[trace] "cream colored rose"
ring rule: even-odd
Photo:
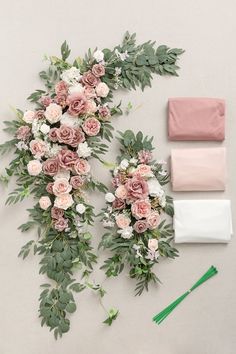
[[[48,209],[51,204],[51,201],[49,197],[47,196],[42,196],[39,200],[39,204],[41,208],[41,209],[45,210]]]
[[[40,161],[36,160],[31,160],[27,165],[27,169],[29,174],[32,176],[36,176],[40,174],[42,170],[42,163],[41,165]]]
[[[35,116],[35,112],[30,110],[28,110],[24,113],[23,118],[23,119],[26,123],[31,124],[32,124],[33,121]]]
[[[158,248],[158,240],[156,239],[149,239],[148,242],[148,247],[151,251],[155,252]]]
[[[107,96],[109,92],[109,88],[106,83],[101,82],[96,86],[95,90],[98,96],[101,97],[105,97]]]
[[[116,216],[116,223],[118,227],[122,229],[126,229],[129,225],[131,221],[130,218],[129,218],[126,216],[122,214],[120,214]]]
[[[58,122],[61,118],[62,114],[62,110],[61,106],[60,106],[55,103],[51,103],[46,109],[45,114],[46,119],[52,124]]]
[[[72,196],[69,194],[63,194],[61,195],[56,197],[54,204],[54,206],[61,209],[66,210],[73,205],[74,202]]]
[[[53,186],[53,193],[57,196],[61,196],[62,194],[66,194],[70,192],[72,188],[72,186],[71,186],[66,178],[57,178],[54,183]]]
[[[126,199],[127,195],[127,190],[124,185],[120,185],[116,190],[115,193],[116,197],[120,199],[124,199],[122,200]]]
[[[153,173],[150,166],[145,164],[140,164],[137,168],[134,174],[135,175],[140,175],[142,177],[153,177]]]

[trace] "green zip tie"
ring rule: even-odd
[[[215,266],[211,266],[208,270],[192,287],[168,306],[158,314],[153,317],[153,321],[159,324],[174,310],[176,306],[182,302],[189,294],[199,286],[216,274],[218,273],[218,271]]]

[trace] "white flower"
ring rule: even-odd
[[[130,56],[128,54],[127,51],[127,50],[123,53],[119,52],[117,48],[115,51],[116,56],[119,58],[120,58],[121,61],[123,61]]]
[[[160,184],[156,178],[152,178],[147,181],[149,192],[150,195],[154,197],[158,197],[158,196],[162,195],[163,191],[163,190]]]
[[[40,123],[36,120],[35,119],[32,123],[32,132],[35,138],[40,137]]]
[[[70,85],[74,85],[74,84],[78,83],[81,77],[80,70],[75,67],[71,67],[70,69],[64,71],[61,75],[61,79],[65,82]]]
[[[164,176],[168,175],[167,174],[167,171],[165,170],[161,170],[160,172],[159,170],[159,175]]]
[[[129,162],[130,162],[130,164],[136,165],[138,161],[137,159],[133,158],[131,158]]]
[[[115,176],[119,173],[119,169],[116,167],[113,171],[113,175]]]
[[[76,210],[79,214],[83,214],[85,212],[86,208],[84,204],[77,204],[76,206]]]
[[[79,83],[75,84],[77,85],[73,85],[69,87],[69,94],[77,93],[81,93],[84,92],[84,87]]]
[[[158,160],[157,163],[159,164],[166,165],[168,163],[164,160]]]
[[[108,85],[106,83],[102,82],[100,82],[96,87],[95,89],[96,93],[99,97],[107,97],[108,94],[110,90],[109,89]]]
[[[61,150],[61,146],[60,145],[55,143],[54,145],[53,143],[51,147],[49,143],[48,148],[48,154],[46,154],[50,157],[56,156],[59,152]]]
[[[43,123],[40,128],[40,131],[44,134],[46,135],[46,133],[47,135],[50,130],[50,126],[44,123]]]
[[[109,192],[107,194],[106,192],[105,199],[106,201],[110,203],[112,203],[115,199],[115,198],[114,194],[113,194]]]
[[[77,152],[80,158],[81,157],[86,158],[90,156],[92,151],[90,147],[88,146],[87,142],[83,142],[85,143],[81,143],[78,145]]]
[[[163,190],[163,194],[159,197],[159,203],[162,208],[165,208],[166,204],[166,198]]]
[[[103,226],[106,227],[112,227],[110,228],[114,227],[115,223],[112,221],[108,220],[104,220],[103,222]]]
[[[127,159],[123,159],[120,164],[121,165],[119,165],[122,170],[128,169],[127,168],[129,165],[129,161]]]
[[[127,239],[131,238],[133,234],[133,230],[132,226],[129,226],[123,229],[118,230],[117,233],[119,233],[121,236],[122,237],[126,239]]]
[[[102,62],[104,59],[104,53],[100,50],[96,50],[93,55],[94,59],[98,62]]]
[[[121,68],[119,67],[115,67],[115,75],[118,76],[121,74]]]
[[[35,112],[30,110],[28,110],[24,113],[23,118],[23,119],[26,123],[31,124],[32,124],[33,121],[35,116]]]
[[[45,210],[49,208],[50,205],[51,207],[51,201],[49,197],[47,196],[42,196],[39,200],[39,204],[41,209]]]
[[[62,114],[62,110],[61,106],[55,103],[51,103],[46,109],[45,114],[46,119],[52,124],[53,124],[57,122],[61,119]]]
[[[27,145],[22,141],[19,141],[16,145],[15,143],[16,148],[21,151],[24,150],[28,150],[29,149]]]
[[[70,171],[63,169],[62,169],[53,177],[54,179],[55,180],[60,178],[64,178],[68,180],[70,179]]]
[[[65,125],[72,128],[78,127],[80,124],[79,119],[76,117],[74,117],[70,115],[66,112],[62,115],[61,120],[61,124]]]

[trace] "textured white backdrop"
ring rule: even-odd
[[[42,60],[43,54],[59,54],[59,45],[67,38],[74,56],[84,54],[88,47],[111,47],[119,43],[125,30],[136,31],[140,42],[151,39],[161,44],[185,48],[186,52],[180,59],[180,78],[154,78],[152,88],[145,91],[127,92],[116,96],[117,103],[122,97],[126,105],[130,100],[137,109],[128,116],[113,119],[114,128],[121,130],[132,128],[155,136],[156,156],[160,158],[168,158],[172,146],[219,146],[215,143],[171,143],[167,141],[166,118],[166,104],[169,96],[205,96],[225,98],[227,103],[227,131],[225,144],[228,150],[228,167],[229,175],[226,193],[175,193],[175,198],[231,198],[233,203],[233,215],[235,210],[235,179],[236,175],[235,152],[236,76],[235,19],[236,5],[234,0],[187,0],[171,1],[149,0],[142,2],[131,0],[109,1],[43,0],[39,1],[25,0],[19,1],[2,1],[0,15],[1,71],[1,122],[12,118],[9,104],[23,109],[27,107],[26,98],[34,89],[41,87],[37,74],[45,65]],[[105,284],[108,294],[105,298],[105,306],[117,306],[120,310],[120,316],[110,329],[102,324],[104,313],[96,297],[88,292],[77,297],[78,309],[71,317],[71,331],[56,342],[46,328],[41,328],[37,317],[39,286],[44,280],[38,273],[37,259],[30,257],[24,262],[16,257],[21,245],[36,235],[21,235],[16,227],[27,219],[26,208],[32,205],[30,200],[9,208],[3,205],[8,192],[1,187],[1,206],[0,210],[1,226],[0,271],[1,279],[0,302],[0,354],[65,354],[93,354],[121,354],[233,354],[236,350],[236,296],[236,245],[235,238],[227,245],[179,245],[180,257],[174,261],[163,261],[158,267],[157,271],[164,284],[137,298],[133,297],[134,284],[124,273],[117,279],[108,280]],[[160,327],[152,323],[151,318],[191,285],[212,263],[218,267],[219,274],[188,297]],[[113,161],[119,146],[114,139],[106,160]],[[95,171],[106,184],[109,180],[109,172],[101,167]],[[103,204],[102,195],[97,194],[92,197],[98,211]],[[94,246],[98,243],[103,230],[97,225],[94,237]],[[97,268],[94,275],[99,282],[104,279],[103,273]],[[1,131],[1,142],[8,138]],[[6,158],[1,164],[2,171]]]

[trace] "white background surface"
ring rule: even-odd
[[[112,120],[115,128],[121,130],[132,128],[155,136],[156,158],[168,158],[172,146],[216,146],[221,145],[216,143],[171,143],[167,141],[166,120],[166,105],[168,97],[181,96],[204,96],[225,98],[227,102],[227,132],[225,144],[228,150],[228,184],[226,193],[175,193],[175,198],[232,198],[234,216],[235,209],[236,175],[235,155],[236,73],[235,21],[236,5],[234,0],[186,0],[172,1],[148,0],[142,1],[82,1],[62,0],[52,1],[13,0],[2,2],[0,14],[1,72],[1,121],[13,118],[9,104],[24,109],[28,106],[26,98],[34,89],[41,88],[37,73],[46,66],[42,61],[43,54],[59,54],[59,46],[66,38],[69,43],[74,57],[83,56],[88,47],[112,47],[120,42],[125,30],[135,31],[140,42],[151,39],[170,46],[185,48],[186,52],[179,62],[181,69],[179,78],[154,78],[152,87],[143,93],[139,90],[116,95],[117,103],[122,96],[126,105],[130,100],[137,109],[129,115]],[[105,299],[105,306],[117,306],[120,310],[120,316],[110,328],[102,324],[104,313],[95,295],[87,292],[77,297],[78,310],[71,317],[71,331],[56,342],[46,328],[41,328],[37,315],[39,286],[44,280],[38,273],[37,259],[31,256],[24,262],[16,257],[21,246],[36,235],[21,235],[17,227],[27,219],[26,208],[33,204],[30,200],[12,207],[4,207],[7,191],[1,187],[1,236],[0,259],[1,286],[0,295],[0,354],[93,354],[122,354],[232,354],[236,352],[236,280],[236,245],[235,238],[227,245],[179,245],[180,257],[174,261],[163,260],[156,270],[163,283],[160,287],[151,287],[149,292],[138,298],[133,296],[134,283],[126,275],[126,271],[118,278],[106,281],[104,285],[109,293]],[[193,284],[212,264],[216,265],[220,273],[188,297],[160,327],[152,323],[152,317]],[[95,171],[105,183],[109,183],[109,172],[101,167]],[[114,141],[106,160],[113,161],[118,150],[118,144]],[[102,195],[97,194],[92,197],[98,210],[104,204]],[[103,230],[97,226],[94,235],[94,246],[98,243]],[[105,275],[97,269],[93,277],[102,282]],[[9,137],[1,132],[1,143]]]

